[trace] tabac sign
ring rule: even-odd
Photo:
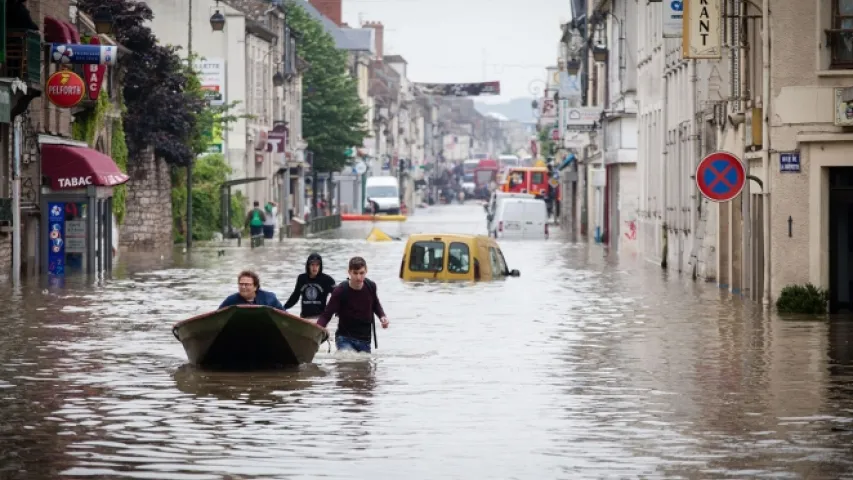
[[[721,11],[721,0],[683,0],[683,21],[682,52],[683,58],[696,59],[722,59],[721,35],[722,18]]]

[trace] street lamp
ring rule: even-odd
[[[213,31],[223,31],[226,21],[225,16],[220,12],[218,8],[219,4],[219,0],[217,0],[216,3],[217,8],[214,13],[210,18],[210,24]]]
[[[283,85],[285,80],[284,75],[280,72],[276,72],[273,77],[273,84],[274,86],[279,87]]]
[[[92,19],[95,25],[96,34],[107,34],[111,33],[114,20],[112,15],[108,8],[102,7],[97,10]]]

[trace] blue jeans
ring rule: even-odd
[[[351,350],[357,352],[371,353],[371,345],[369,341],[364,341],[348,337],[340,336],[336,335],[335,341],[337,350]]]

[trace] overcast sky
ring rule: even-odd
[[[497,80],[501,82],[501,96],[485,97],[489,102],[504,101],[517,97],[531,96],[531,82],[537,82],[540,86],[545,76],[545,67],[556,63],[557,50],[560,33],[559,24],[571,20],[570,0],[343,0],[343,20],[354,28],[366,21],[381,21],[385,27],[385,54],[401,54],[408,63],[408,76],[414,82],[472,82]]]

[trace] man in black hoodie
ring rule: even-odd
[[[284,305],[285,310],[293,307],[301,297],[301,310],[300,317],[313,319],[320,316],[326,307],[328,297],[335,288],[336,283],[332,277],[323,273],[322,258],[317,252],[310,254],[306,262],[306,273],[299,274],[293,293]]]

